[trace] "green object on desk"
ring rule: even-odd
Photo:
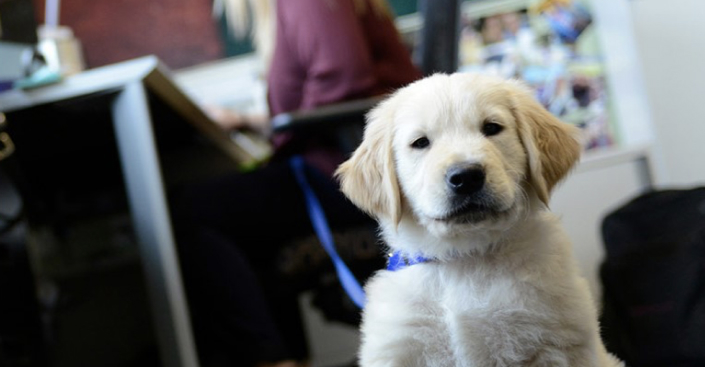
[[[52,70],[47,67],[42,67],[32,74],[26,78],[20,79],[14,82],[13,87],[19,89],[29,89],[47,85],[51,84],[58,83],[62,78],[60,73]]]

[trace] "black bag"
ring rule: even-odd
[[[675,367],[705,366],[705,187],[687,190],[654,191],[640,196],[607,216],[602,223],[602,233],[607,256],[601,267],[600,275],[603,286],[603,312],[601,318],[603,338],[608,349],[626,362],[631,367],[654,366]]]

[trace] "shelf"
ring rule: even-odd
[[[576,169],[577,172],[581,172],[599,169],[633,161],[646,160],[650,160],[650,145],[645,144],[620,147],[611,147],[601,148],[585,152],[579,164]]]

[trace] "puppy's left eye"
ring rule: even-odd
[[[482,130],[483,135],[488,136],[493,136],[498,134],[502,131],[504,127],[501,125],[497,123],[490,121],[486,121],[483,125],[481,130]]]
[[[415,149],[422,149],[427,148],[430,144],[430,140],[426,137],[420,137],[411,143],[411,147]]]

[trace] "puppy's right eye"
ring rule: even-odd
[[[482,133],[486,136],[488,137],[496,135],[500,133],[504,129],[503,126],[497,123],[491,121],[487,121],[483,124],[482,129]]]
[[[430,144],[430,140],[425,137],[421,137],[412,142],[411,147],[415,149],[423,149],[429,146]]]

